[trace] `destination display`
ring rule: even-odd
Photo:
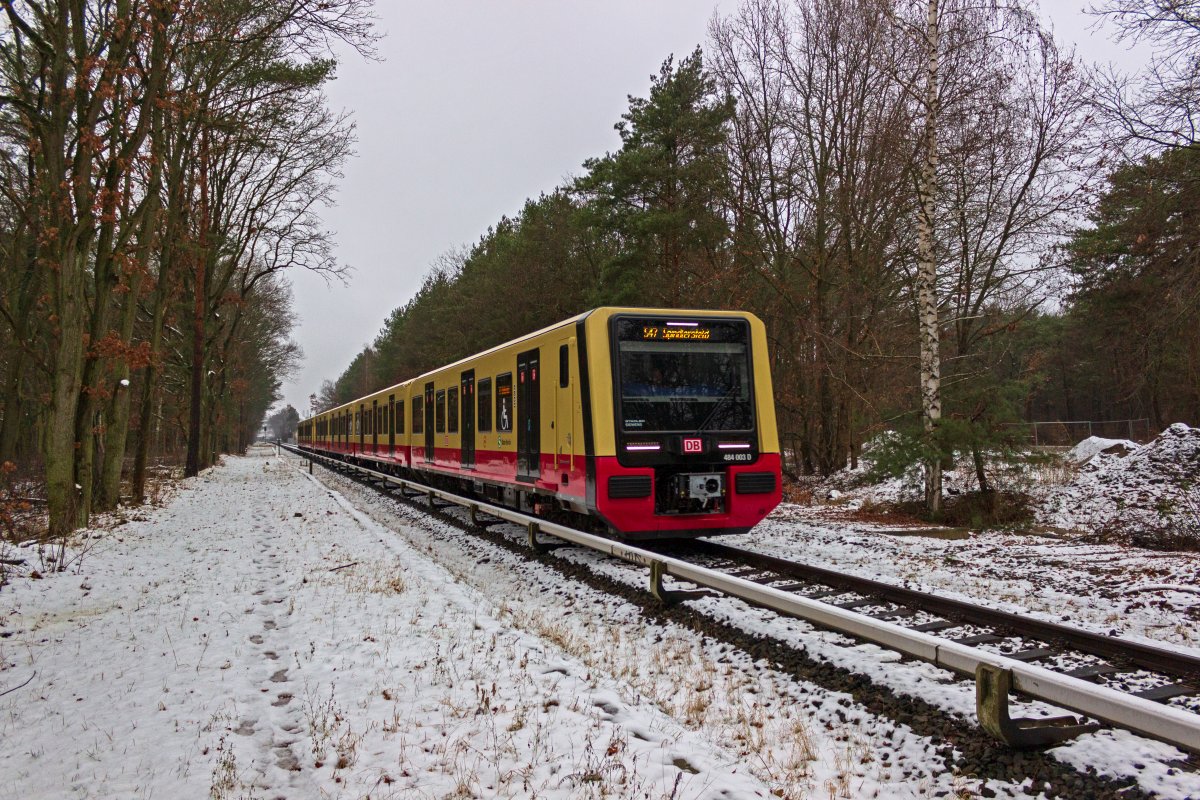
[[[748,327],[745,321],[736,319],[671,317],[631,317],[619,316],[613,319],[612,328],[614,339],[619,342],[699,344],[712,343],[748,343]]]
[[[708,341],[712,339],[713,333],[712,329],[708,327],[702,327],[695,323],[682,323],[675,326],[643,326],[641,338],[644,341]]]

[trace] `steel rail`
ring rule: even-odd
[[[533,544],[539,532],[651,569],[652,588],[666,574],[890,649],[976,679],[977,703],[983,727],[1011,743],[1017,743],[1002,732],[1011,722],[1007,715],[1007,689],[1174,745],[1194,753],[1200,753],[1200,715],[1117,691],[1016,660],[872,618],[675,558],[578,530],[384,473],[358,464],[281,444],[284,448],[308,460],[349,467],[374,479],[428,498],[432,504],[435,498],[478,512],[525,527]],[[998,703],[995,693],[997,681],[1002,690],[1001,720],[984,718],[985,703]]]
[[[879,598],[896,604],[925,610],[952,620],[1010,630],[1015,633],[1072,649],[1191,681],[1200,681],[1200,657],[1148,644],[1100,634],[981,606],[971,603],[800,563],[715,542],[697,541],[688,544],[706,553],[735,559],[739,562],[778,572],[784,576],[801,578]]]

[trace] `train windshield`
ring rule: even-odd
[[[621,399],[619,413],[622,430],[629,432],[747,431],[754,427],[746,325],[738,321],[697,324],[673,330],[663,322],[621,319],[617,324],[619,357],[618,364]]]

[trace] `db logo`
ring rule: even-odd
[[[703,452],[703,443],[701,438],[683,438],[683,449],[684,453],[699,453]]]

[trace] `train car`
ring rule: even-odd
[[[777,506],[781,498],[781,464],[764,325],[748,312],[624,308],[598,308],[304,420],[299,428],[299,446],[404,477],[548,517],[566,516],[621,539],[636,540],[688,537],[747,531]]]

